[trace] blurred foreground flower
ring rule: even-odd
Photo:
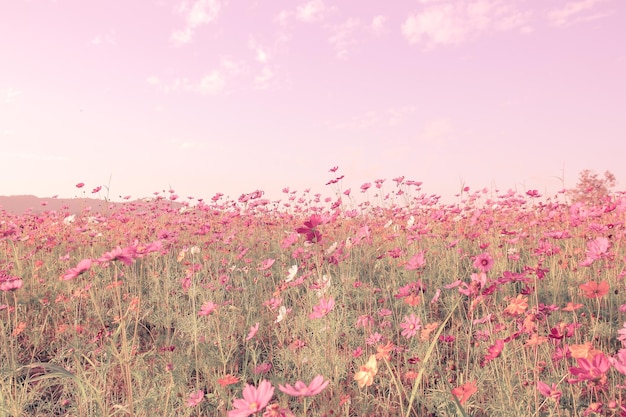
[[[376,355],[371,355],[368,360],[366,364],[359,367],[359,371],[355,373],[354,378],[360,388],[362,388],[365,386],[372,386],[374,376],[376,375],[378,370],[377,365]]]
[[[262,380],[257,388],[247,383],[242,393],[243,399],[237,399],[233,400],[233,405],[234,409],[228,412],[228,417],[247,417],[265,408],[274,394],[274,388],[268,380]]]

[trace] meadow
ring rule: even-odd
[[[286,189],[282,201],[269,201],[260,190],[230,200],[218,194],[206,202],[178,197],[172,189],[141,202],[130,202],[97,212],[86,206],[78,214],[64,210],[0,214],[0,416],[424,416],[626,416],[626,298],[624,294],[626,197],[620,192],[594,204],[570,203],[564,194],[546,197],[533,190],[519,193],[464,189],[455,204],[442,204],[437,196],[422,194],[419,182],[399,178],[373,181],[352,192],[341,189],[341,176],[328,181],[334,198]]]

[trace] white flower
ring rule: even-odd
[[[279,307],[279,312],[277,317],[275,321],[275,323],[278,323],[282,321],[285,317],[287,313],[287,308],[283,305]]]
[[[298,267],[297,265],[293,265],[288,269],[288,273],[289,273],[285,280],[285,282],[289,282],[293,280],[295,277],[298,271]]]

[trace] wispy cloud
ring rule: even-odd
[[[552,25],[559,26],[567,26],[578,22],[597,19],[611,14],[608,12],[601,12],[597,10],[597,6],[605,0],[582,0],[580,1],[570,1],[560,8],[551,10],[548,14],[548,19]]]
[[[369,111],[351,118],[345,121],[337,122],[325,122],[321,125],[334,129],[343,130],[359,130],[383,127],[389,127],[396,126],[402,123],[408,116],[416,111],[416,107],[412,106],[404,106],[402,107],[392,107],[385,110],[377,111]]]
[[[177,14],[183,16],[185,23],[184,27],[173,32],[170,39],[178,46],[184,45],[192,41],[193,34],[198,27],[215,21],[218,17],[222,6],[219,0],[197,0],[193,2],[183,1],[175,10]]]
[[[175,79],[171,82],[166,82],[155,76],[151,76],[146,79],[147,83],[156,87],[167,93],[182,92],[196,93],[202,95],[216,95],[229,92],[227,88],[230,81],[239,76],[248,72],[248,69],[245,63],[234,61],[228,58],[222,58],[219,66],[207,72],[197,80],[191,80],[186,77],[180,77]]]
[[[351,17],[344,22],[338,25],[332,27],[329,41],[335,50],[336,57],[340,59],[345,59],[348,57],[349,49],[352,45],[356,44],[356,39],[355,32],[360,26],[360,22],[358,18]]]
[[[92,44],[96,46],[107,45],[116,45],[116,29],[109,29],[105,34],[99,34],[95,35],[91,41],[91,45]]]
[[[385,28],[387,21],[387,17],[383,15],[376,15],[372,20],[370,26],[370,28],[374,34],[378,35],[382,34],[385,30]]]
[[[251,36],[248,41],[248,46],[253,52],[255,56],[256,61],[260,62],[261,64],[265,64],[269,61],[270,55],[268,49],[260,44],[255,38]]]
[[[275,76],[274,72],[269,66],[264,66],[261,70],[261,72],[254,76],[253,84],[253,88],[259,90],[265,90],[270,87],[271,83]]]
[[[312,22],[317,21],[323,19],[325,15],[329,10],[322,0],[311,0],[297,7],[296,11],[296,15],[297,19],[306,22]]]
[[[469,40],[484,32],[492,30],[498,31],[518,29],[525,31],[530,31],[529,20],[530,12],[520,12],[511,3],[500,0],[487,0],[465,1],[461,0],[453,3],[447,2],[439,2],[425,5],[422,11],[410,15],[401,26],[402,33],[409,42],[413,44],[422,43],[429,47],[440,45],[460,44]]]
[[[19,91],[11,87],[9,87],[8,89],[7,87],[4,97],[4,102],[8,104],[15,102],[16,98],[20,96],[21,95],[21,91]]]
[[[446,142],[454,131],[454,127],[449,119],[441,117],[439,118],[433,119],[427,122],[417,136],[417,141],[422,144],[440,145]]]
[[[203,145],[202,143],[197,141],[183,140],[175,138],[176,139],[171,139],[169,142],[178,148],[184,150],[190,150],[197,149]]]

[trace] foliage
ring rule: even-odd
[[[599,174],[588,169],[585,169],[579,173],[579,177],[576,186],[568,191],[568,195],[573,203],[582,202],[580,203],[594,204],[599,203],[611,195],[611,190],[616,184],[616,178],[610,171],[606,171],[603,177],[600,177]]]

